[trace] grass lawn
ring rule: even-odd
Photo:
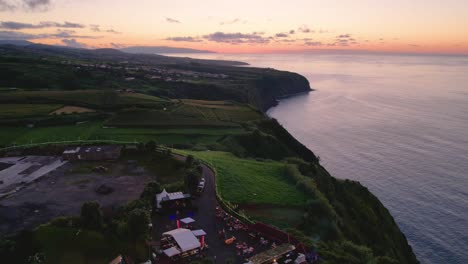
[[[37,116],[42,116],[47,115],[55,110],[63,106],[59,104],[14,104],[2,103],[0,106],[0,118],[19,118]]]
[[[230,153],[225,152],[207,151],[180,151],[176,151],[185,155],[190,154],[212,165],[216,169],[218,178],[217,177],[218,190],[223,198],[231,202],[242,204],[288,205],[289,206],[298,206],[303,205],[306,199],[305,195],[295,187],[295,185],[289,183],[284,177],[284,164],[280,162],[270,161],[258,161],[251,159],[245,159],[239,158]]]
[[[255,206],[253,207],[241,207],[242,210],[254,220],[274,225],[280,228],[284,228],[295,227],[302,223],[303,220],[304,210],[301,208],[278,206]]]

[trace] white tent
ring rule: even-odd
[[[163,251],[166,256],[171,257],[177,255],[181,253],[176,247],[173,247],[169,248]]]
[[[195,220],[193,218],[187,217],[180,220],[180,221],[185,224],[189,224],[195,222]]]
[[[203,236],[207,235],[205,231],[201,229],[197,229],[199,230],[192,230],[193,235],[195,235],[197,237]]]
[[[201,247],[200,243],[191,230],[182,228],[178,228],[180,229],[176,229],[163,233],[163,235],[167,235],[172,236],[178,245],[182,252],[184,252]]]
[[[157,194],[156,195],[156,208],[160,208],[162,207],[161,202],[166,201],[176,200],[188,198],[191,196],[189,194],[185,194],[181,192],[177,192],[169,193],[164,189],[163,190],[161,193]]]

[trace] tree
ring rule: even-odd
[[[198,173],[197,172],[192,170],[193,171],[189,171],[186,175],[184,181],[186,187],[190,193],[195,193],[197,189],[199,182],[200,178]]]
[[[186,157],[185,164],[187,168],[191,168],[194,164],[195,163],[195,159],[193,155],[189,155]]]
[[[128,229],[131,237],[135,239],[143,238],[147,236],[148,234],[149,229],[150,219],[148,212],[145,210],[139,209],[135,209],[130,212],[128,220]]]
[[[156,194],[161,192],[161,185],[157,182],[153,181],[155,182],[151,182],[146,185],[141,195],[141,198],[150,201],[154,201],[154,197]]]
[[[100,206],[97,202],[86,202],[82,205],[81,212],[81,219],[83,227],[90,229],[98,230],[102,228],[103,226],[103,215]]]
[[[149,152],[154,152],[156,149],[156,142],[152,140],[148,141],[145,145],[145,150]]]

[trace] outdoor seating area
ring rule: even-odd
[[[267,251],[273,248],[276,248],[279,241],[270,240],[266,239],[256,232],[252,232],[247,225],[243,223],[238,219],[225,212],[225,211],[218,207],[216,209],[216,216],[219,223],[218,237],[229,247],[233,247],[236,252],[236,256],[239,262],[243,262],[259,253]]]

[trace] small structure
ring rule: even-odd
[[[85,146],[68,148],[63,152],[62,157],[66,160],[83,160],[90,161],[111,160],[115,160],[119,158],[121,154],[122,147],[117,145],[106,145],[102,146]]]
[[[185,224],[187,224],[194,223],[195,221],[193,218],[187,217],[180,220],[180,221]]]
[[[163,236],[161,240],[161,246],[165,255],[171,258],[176,258],[174,257],[182,258],[196,254],[201,250],[202,244],[192,232],[190,229],[179,228],[166,232],[162,234]]]
[[[196,230],[192,230],[193,235],[197,237],[207,236],[206,235],[208,234],[202,229],[198,229]]]
[[[162,209],[178,209],[187,208],[191,206],[191,198],[190,194],[185,194],[181,192],[176,192],[170,193],[168,192],[164,189],[161,193],[157,194],[156,195],[155,207],[159,210]]]

